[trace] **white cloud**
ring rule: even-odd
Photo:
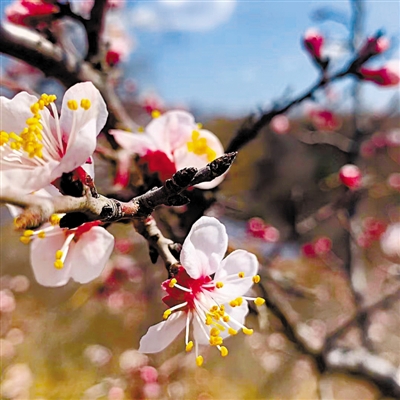
[[[146,3],[140,3],[132,9],[130,19],[133,28],[154,31],[203,31],[210,30],[223,23],[231,17],[236,5],[236,0],[181,0],[177,1],[169,0],[157,0],[157,1]]]

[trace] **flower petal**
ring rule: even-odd
[[[108,114],[105,103],[100,93],[91,82],[85,82],[74,85],[66,91],[63,100],[60,119],[60,124],[64,140],[67,142],[67,150],[61,161],[60,170],[55,173],[60,176],[62,172],[69,172],[81,165],[93,154],[96,146],[97,136],[106,123]],[[89,99],[91,103],[90,108],[86,110],[80,106],[81,99]],[[68,108],[67,103],[71,100],[75,100],[78,104],[78,109],[74,111]]]
[[[193,225],[188,235],[183,244],[181,253],[180,260],[187,273],[194,279],[204,276],[210,275],[216,272],[220,263],[224,256],[228,246],[228,238],[225,227],[216,219],[212,217],[207,217],[203,216]]]
[[[146,133],[157,143],[162,143],[160,148],[168,154],[175,151],[180,146],[190,140],[193,130],[197,128],[194,118],[190,113],[183,111],[169,111],[159,117],[152,120],[146,128]]]
[[[168,319],[150,327],[145,335],[141,338],[140,343],[139,352],[146,353],[154,353],[159,352],[166,348],[179,334],[184,328],[186,323],[186,313],[180,311],[172,314]]]
[[[3,130],[9,133],[14,132],[18,134],[26,127],[26,120],[32,117],[32,113],[30,107],[38,100],[36,96],[31,95],[26,92],[19,93],[11,99],[7,99],[6,97],[2,96],[0,98],[0,108],[1,112],[0,125],[0,130]]]
[[[36,238],[31,242],[30,257],[31,263],[34,275],[38,283],[44,286],[53,287],[58,287],[67,284],[70,278],[71,265],[65,264],[61,270],[54,267],[56,250],[60,250],[65,241],[65,234],[63,229],[54,228],[58,230],[58,234],[54,234],[43,239]],[[73,251],[73,242],[69,251]]]
[[[154,151],[162,148],[163,143],[154,142],[154,141],[150,136],[145,133],[132,133],[121,130],[110,130],[109,133],[113,135],[117,143],[123,148],[130,152],[143,156],[147,153],[148,150]]]
[[[236,297],[244,295],[252,286],[254,282],[250,278],[257,274],[259,264],[256,256],[253,254],[243,250],[236,250],[228,255],[222,262],[219,269],[216,272],[214,279],[215,282],[219,281],[223,282],[224,286],[215,292],[220,296],[229,296],[229,301]],[[237,279],[231,281],[226,279],[228,275],[233,275],[237,277]],[[244,272],[244,278],[239,278],[239,272]]]
[[[98,277],[101,273],[112,252],[114,245],[114,237],[102,227],[92,227],[89,231],[82,234],[82,235],[76,243],[73,249],[68,255],[66,260],[68,264],[71,264],[71,276],[76,282],[83,283],[89,282]]]
[[[207,165],[209,162],[207,154],[198,155],[193,152],[188,151],[187,143],[191,141],[191,136],[178,148],[174,152],[175,161],[177,169],[181,169],[185,167],[192,167],[201,168]],[[206,130],[200,130],[200,137],[207,140],[207,146],[215,152],[216,158],[220,157],[224,154],[224,150],[222,145],[218,137],[211,132]],[[205,190],[213,188],[220,184],[224,180],[225,174],[209,182],[205,182],[194,186],[200,189]]]

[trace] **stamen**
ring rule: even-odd
[[[158,110],[153,110],[151,113],[152,118],[156,119],[157,118],[161,116],[161,112]]]
[[[190,352],[193,348],[194,344],[193,341],[189,341],[186,346],[185,350],[187,351],[185,352]]]
[[[173,287],[175,287],[183,291],[185,291],[189,293],[192,293],[192,290],[184,287],[176,283],[175,284]]]
[[[89,99],[82,99],[80,104],[81,106],[84,110],[88,110],[91,106],[91,103]]]
[[[177,280],[176,278],[172,278],[170,281],[168,286],[171,288],[172,288],[176,285],[177,281]]]
[[[238,274],[239,278],[244,278],[245,274],[244,272],[239,272]]]
[[[69,100],[67,103],[67,105],[69,109],[74,111],[78,110],[78,104],[76,100]]]
[[[217,289],[219,289],[223,287],[223,285],[224,287],[223,282],[216,282],[216,284],[215,285]]]
[[[238,333],[237,330],[234,329],[230,327],[228,330],[228,333],[233,336],[234,335],[236,335]]]
[[[171,315],[171,313],[177,309],[184,307],[188,304],[188,302],[184,302],[184,303],[179,304],[166,310],[163,314],[163,318],[166,319]]]
[[[50,217],[49,221],[51,224],[51,225],[55,226],[59,225],[60,219],[61,219],[59,215],[55,214],[52,214]]]
[[[260,279],[260,275],[254,275],[252,279],[255,284],[260,282],[261,278]]]
[[[196,357],[196,362],[197,366],[200,366],[198,367],[202,366],[202,365],[204,361],[203,357],[200,355]]]
[[[245,327],[243,328],[242,329],[243,333],[247,335],[252,335],[254,331],[252,330],[254,329],[250,329]]]
[[[228,349],[224,346],[220,346],[219,349],[222,357],[226,357],[228,354]]]

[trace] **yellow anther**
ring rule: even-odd
[[[220,352],[222,357],[226,357],[228,354],[228,350],[225,346],[221,346],[220,348]]]
[[[38,238],[43,239],[46,237],[46,233],[44,231],[40,231],[38,234]]]
[[[259,283],[261,279],[259,275],[254,275],[252,279],[254,283]]]
[[[39,105],[38,103],[35,103],[31,105],[30,109],[32,113],[33,114],[37,114],[39,111],[40,110]]]
[[[89,99],[82,99],[80,104],[83,109],[87,110],[91,107],[91,103]]]
[[[170,309],[166,310],[163,314],[163,319],[165,320],[171,315],[172,311]]]
[[[196,357],[196,362],[197,366],[200,366],[198,367],[202,366],[202,365],[204,361],[203,357],[200,355]]]
[[[26,124],[29,125],[35,125],[39,123],[39,120],[37,118],[33,117],[30,118],[29,117],[26,121]]]
[[[225,285],[221,282],[216,282],[216,288],[220,289],[221,288]]]
[[[64,265],[64,264],[61,260],[57,259],[54,263],[54,267],[57,269],[62,269]]]
[[[64,253],[60,250],[57,250],[56,253],[55,258],[58,260],[62,258],[63,254]]]
[[[244,278],[245,277],[245,273],[243,272],[239,272],[238,274],[239,278]]]
[[[29,237],[34,235],[34,231],[32,230],[26,230],[23,232],[23,236],[25,237]]]
[[[236,335],[238,333],[237,330],[234,329],[230,327],[228,330],[228,333],[233,336],[234,335]]]
[[[231,300],[229,304],[232,308],[233,307],[239,306],[238,305],[236,301],[237,300],[233,300],[232,301]]]
[[[210,311],[213,312],[214,312],[218,310],[218,306],[215,305],[211,307]]]
[[[261,298],[262,297],[257,297],[254,301],[254,303],[258,306],[260,306],[264,304],[265,303],[265,299]]]
[[[250,329],[245,327],[243,328],[242,329],[243,333],[247,335],[252,335],[254,331],[252,330],[254,329]]]
[[[238,306],[241,306],[243,302],[243,298],[242,297],[238,297],[237,299],[236,297],[236,302]]]
[[[225,307],[226,306],[222,305],[220,306],[220,310],[224,312],[225,311]]]
[[[23,141],[20,136],[19,136],[14,132],[10,132],[9,135],[10,138],[18,142],[23,142]]]
[[[78,108],[78,104],[76,100],[69,100],[67,103],[68,108],[71,110],[76,111]]]
[[[23,244],[29,244],[31,240],[31,238],[30,237],[22,236],[21,235],[20,240]]]
[[[9,134],[7,132],[3,131],[1,131],[0,134],[0,145],[2,145],[8,142],[9,140]]]
[[[205,324],[207,325],[211,325],[213,321],[212,322],[212,318],[210,314],[207,314],[206,317]]]
[[[187,142],[187,148],[189,152],[192,152],[197,155],[207,155],[208,162],[209,162],[213,161],[216,157],[216,152],[208,146],[206,138],[200,138],[200,134],[198,131],[194,130],[192,132],[192,141]]]
[[[169,283],[169,287],[172,288],[176,285],[177,281],[177,280],[176,278],[172,278]]]
[[[60,220],[61,218],[56,214],[52,214],[49,219],[49,222],[54,226],[59,225]]]
[[[139,126],[137,130],[139,131],[137,132],[143,133],[145,130],[143,126]]]
[[[40,110],[43,110],[45,106],[45,101],[42,99],[40,99],[37,104],[38,104]]]
[[[198,129],[202,129],[203,128],[203,124],[201,123],[197,123],[197,127]]]
[[[193,346],[194,346],[193,341],[189,341],[186,346],[186,352],[190,352],[192,350]]]
[[[159,110],[153,110],[151,113],[152,118],[155,118],[153,119],[160,117],[161,113]]]
[[[42,100],[46,102],[48,101],[48,94],[44,93],[43,93],[40,98]]]
[[[218,336],[211,336],[209,341],[210,345],[215,346],[221,345],[223,342],[223,341],[222,337]]]
[[[53,94],[51,95],[49,95],[48,99],[49,103],[50,103],[54,102],[57,98],[57,96]]]
[[[221,333],[220,332],[216,327],[212,327],[214,328],[211,328],[210,333],[211,336],[217,336]]]
[[[224,315],[223,317],[223,321],[225,322],[229,322],[230,318],[228,315]]]

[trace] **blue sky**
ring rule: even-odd
[[[315,26],[334,41],[339,41],[346,36],[346,30],[341,24],[334,22],[317,23],[311,19],[312,13],[321,8],[331,7],[348,18],[350,14],[350,2],[338,0],[333,1],[207,0],[150,0],[140,1],[127,1],[127,8],[119,17],[122,23],[129,26],[129,33],[135,38],[136,48],[124,66],[126,75],[135,79],[141,91],[154,90],[170,105],[185,104],[201,112],[217,114],[242,115],[268,105],[273,101],[280,98],[285,91],[291,96],[301,92],[314,82],[318,75],[309,58],[301,47],[301,37],[307,28]],[[395,38],[394,48],[386,58],[399,59],[400,17],[400,1],[373,0],[365,2],[366,15],[365,34],[372,34],[383,27],[390,38]],[[365,84],[363,100],[369,108],[378,109],[397,93],[399,89],[380,89],[371,84]],[[376,64],[383,64],[386,60],[383,56]],[[0,0],[3,6],[11,1]]]
[[[131,62],[127,70],[129,75],[138,77],[139,86],[154,88],[169,103],[185,103],[209,112],[236,114],[246,113],[279,98],[286,89],[293,94],[303,90],[315,81],[318,74],[300,45],[301,36],[308,27],[317,26],[320,30],[336,40],[345,37],[346,29],[336,22],[315,23],[310,16],[318,8],[331,7],[350,16],[349,1],[248,1],[227,1],[232,8],[224,21],[209,29],[190,30],[172,25],[168,28],[167,21],[160,29],[146,30],[146,26],[134,29],[138,47],[131,57]],[[366,1],[366,14],[365,33],[372,34],[383,27],[389,36],[399,38],[400,26],[399,1]],[[395,89],[376,89],[371,83],[365,86],[365,101],[369,107],[381,106],[395,94]],[[207,17],[207,8],[212,16],[213,1],[196,2],[199,10],[186,18],[196,21]],[[150,2],[155,10],[163,15],[166,21],[171,20],[165,9],[157,10],[157,2]],[[390,58],[399,58],[397,42]],[[179,19],[179,10],[171,6],[169,11]],[[149,3],[137,2],[132,5],[134,10]]]

